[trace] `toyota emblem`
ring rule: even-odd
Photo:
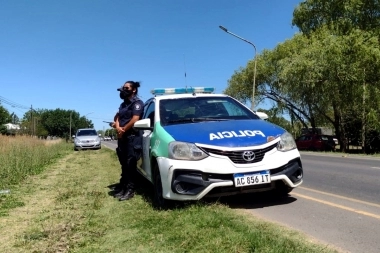
[[[250,162],[254,160],[255,158],[255,153],[252,151],[244,151],[242,155],[242,156],[245,161]]]

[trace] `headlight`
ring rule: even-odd
[[[82,142],[78,139],[74,139],[75,144],[76,143],[79,143]]]
[[[169,158],[173,159],[182,160],[189,160],[194,161],[203,159],[209,156],[193,144],[189,143],[173,141],[174,142],[169,143]]]
[[[296,148],[296,144],[291,134],[287,132],[286,132],[280,136],[280,140],[277,146],[277,149],[280,151],[288,151]]]

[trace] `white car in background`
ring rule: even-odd
[[[75,135],[73,136],[74,140],[74,150],[91,149],[101,149],[101,140],[96,130],[91,128],[85,128],[83,129],[78,129]]]

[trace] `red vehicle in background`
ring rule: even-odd
[[[336,144],[333,138],[333,136],[326,135],[312,134],[305,134],[307,135],[302,135],[298,138],[295,141],[298,149],[301,150],[324,151],[335,151],[335,148]]]

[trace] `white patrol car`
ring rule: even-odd
[[[293,138],[286,130],[262,119],[240,102],[229,96],[222,94],[213,94],[214,88],[208,88],[196,87],[190,88],[156,89],[151,92],[156,95],[145,103],[143,118],[134,124],[135,129],[143,130],[143,150],[142,158],[138,163],[138,171],[154,184],[154,204],[160,207],[165,206],[167,200],[198,200],[204,197],[230,195],[242,193],[274,190],[282,194],[287,194],[303,182],[303,171],[300,156]]]

